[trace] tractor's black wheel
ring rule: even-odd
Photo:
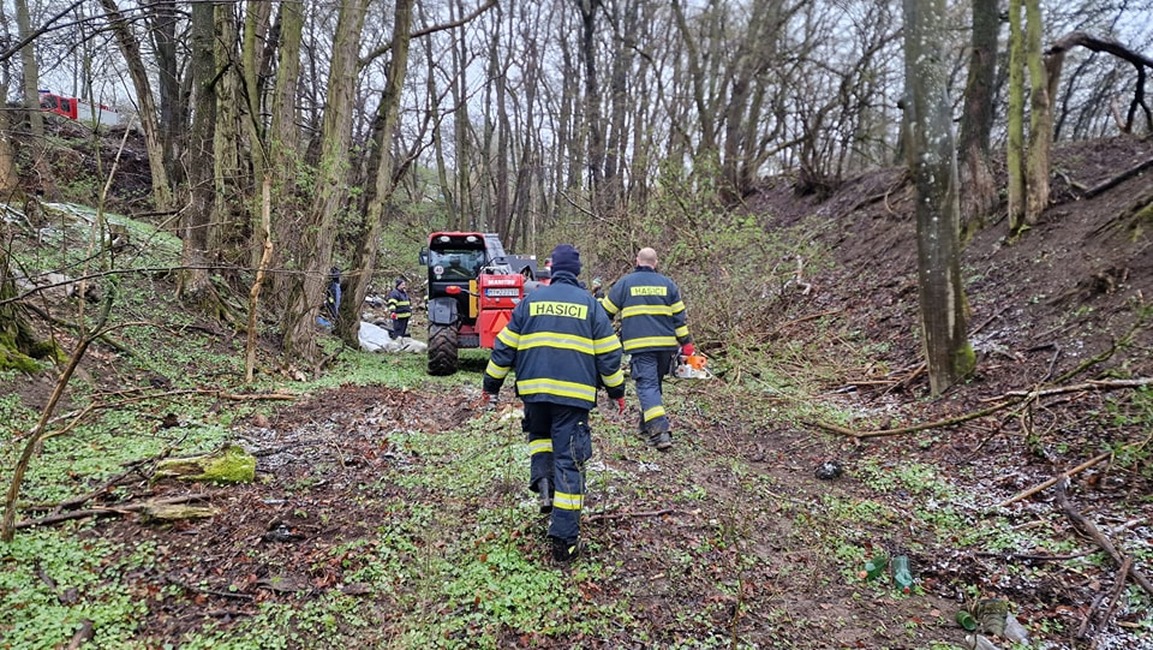
[[[455,327],[445,326],[431,326],[429,333],[428,358],[428,371],[430,375],[439,376],[454,374],[459,366],[457,331]]]

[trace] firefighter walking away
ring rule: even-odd
[[[638,251],[635,270],[615,284],[602,304],[611,317],[621,316],[621,339],[625,353],[630,354],[630,373],[635,382],[641,409],[639,429],[650,445],[661,451],[666,451],[672,447],[671,427],[663,402],[663,378],[667,375],[678,352],[686,356],[694,356],[695,348],[687,323],[686,311],[676,282],[656,271],[658,260],[654,248],[646,247]]]
[[[517,392],[524,404],[523,430],[527,433],[530,456],[530,489],[537,492],[541,513],[551,513],[548,531],[554,560],[567,563],[580,553],[579,523],[585,490],[584,463],[593,455],[589,415],[595,406],[598,382],[602,384],[623,414],[625,385],[621,367],[622,350],[607,314],[577,280],[582,268],[579,253],[572,245],[560,244],[552,251],[551,283],[529,294],[513,311],[511,320],[497,337],[482,383],[487,402],[494,403],[507,375],[515,370]]]

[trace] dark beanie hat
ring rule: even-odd
[[[581,263],[578,251],[571,244],[559,244],[553,251],[551,256],[552,260],[552,270],[554,274],[560,272],[568,272],[575,276],[580,274],[581,270]]]
[[[395,278],[395,283],[393,284],[397,287],[398,287],[406,282],[406,280],[403,276]]]

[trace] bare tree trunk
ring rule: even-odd
[[[604,166],[605,148],[601,109],[600,85],[597,68],[596,35],[597,12],[601,4],[595,0],[577,0],[582,22],[581,37],[581,61],[583,65],[584,87],[584,121],[588,139],[587,143],[589,180],[588,186],[592,209],[601,213],[605,208],[601,194]]]
[[[508,104],[508,84],[507,71],[509,63],[505,61],[497,61],[501,73],[496,77],[496,165],[492,224],[495,232],[500,233],[507,242],[513,218],[510,208],[511,181],[510,176],[512,172],[510,144],[513,136]],[[500,13],[498,9],[497,18],[499,25]],[[494,37],[494,44],[498,40]]]
[[[164,148],[156,115],[156,109],[147,72],[141,56],[139,43],[134,35],[128,22],[120,12],[114,0],[99,0],[113,28],[116,39],[126,63],[136,92],[138,104],[138,114],[147,149],[150,168],[154,207],[159,211],[167,210],[172,207],[172,196],[168,176],[164,164]]]
[[[960,170],[961,187],[966,189],[961,194],[961,220],[964,241],[983,226],[985,217],[991,213],[998,201],[998,191],[989,162],[990,137],[993,120],[993,104],[999,27],[998,0],[973,0],[971,21],[972,29],[968,77],[964,99],[964,110],[961,118],[960,141],[959,147],[963,160]]]
[[[1039,0],[1025,0],[1026,22],[1026,43],[1030,92],[1030,121],[1027,168],[1025,221],[1029,225],[1036,225],[1041,214],[1048,206],[1050,191],[1049,173],[1052,130],[1053,123],[1049,97],[1047,76],[1042,53],[1042,22]]]
[[[156,60],[159,97],[159,126],[163,164],[168,173],[170,182],[177,184],[183,179],[178,159],[177,144],[184,129],[185,110],[180,91],[179,69],[176,30],[178,19],[175,0],[158,0],[152,4],[152,15],[150,28]]]
[[[453,49],[453,69],[456,76],[453,89],[454,107],[454,138],[456,154],[455,159],[456,176],[455,181],[457,202],[455,207],[457,216],[456,227],[462,230],[474,229],[475,225],[472,221],[474,214],[472,202],[472,190],[468,169],[473,162],[468,130],[469,131],[467,70],[469,55],[466,41],[462,37]],[[458,0],[451,6],[462,15],[466,14],[463,2]]]
[[[215,192],[214,210],[209,235],[209,248],[215,260],[225,261],[229,266],[257,265],[259,258],[251,256],[251,251],[262,246],[259,242],[254,243],[252,235],[260,230],[259,210],[254,208],[251,198],[256,192],[256,186],[249,174],[249,167],[241,162],[243,158],[258,160],[260,156],[251,156],[245,145],[260,146],[256,140],[246,141],[249,133],[242,123],[241,109],[247,104],[237,99],[244,96],[244,81],[235,63],[238,57],[237,46],[240,38],[234,3],[214,4],[215,44],[215,66],[213,94],[217,102],[214,134]]]
[[[44,120],[40,109],[39,90],[39,70],[35,52],[34,41],[24,46],[20,52],[24,101],[31,133],[38,142],[44,137]],[[20,40],[28,38],[32,33],[30,13],[27,0],[15,0],[15,10],[18,33]]]
[[[624,204],[624,190],[622,169],[626,167],[627,145],[629,138],[626,128],[629,102],[628,91],[628,80],[632,71],[634,56],[633,52],[639,15],[639,2],[630,2],[624,9],[624,15],[614,17],[622,30],[614,50],[609,85],[609,116],[604,168],[604,202],[613,214],[622,213]]]
[[[1024,113],[1025,93],[1025,46],[1022,25],[1022,0],[1009,0],[1009,18],[1010,34],[1009,38],[1008,125],[1006,162],[1008,178],[1007,182],[1008,212],[1010,234],[1017,234],[1025,226],[1025,206],[1026,180],[1024,167],[1025,155],[1025,117]]]
[[[16,165],[15,149],[12,143],[10,118],[5,115],[0,115],[0,195],[7,200],[19,189],[19,177]],[[0,96],[6,96],[7,88],[0,82]]]
[[[199,2],[191,6],[191,49],[190,74],[193,79],[192,116],[189,149],[189,205],[182,218],[182,270],[180,275],[178,294],[191,304],[206,307],[213,301],[213,294],[209,271],[209,238],[216,196],[214,174],[215,166],[214,145],[217,110],[214,86],[216,70],[214,47],[215,31],[213,3]]]
[[[268,138],[268,155],[271,167],[272,183],[272,258],[269,263],[271,268],[283,268],[287,260],[286,252],[301,249],[297,239],[300,234],[303,216],[296,195],[296,166],[303,161],[299,151],[300,139],[296,124],[296,88],[300,78],[301,65],[300,56],[303,36],[304,14],[303,0],[287,0],[280,5],[280,43],[276,78],[273,90],[270,127]],[[271,278],[271,295],[283,305],[283,299],[291,285],[289,276],[275,273]]]
[[[349,0],[341,4],[332,47],[333,52],[322,127],[321,154],[311,217],[302,239],[304,246],[298,253],[304,273],[293,286],[282,323],[285,350],[288,355],[308,362],[317,362],[319,352],[316,342],[316,320],[322,303],[332,257],[338,215],[347,197],[347,186],[351,164],[348,153],[351,141],[351,127],[356,76],[358,68],[358,48],[365,18],[367,0]]]
[[[244,130],[248,143],[248,159],[251,165],[253,178],[258,180],[262,185],[265,178],[265,170],[268,165],[264,143],[264,123],[261,111],[263,103],[263,88],[259,81],[261,59],[258,53],[258,43],[268,32],[272,3],[262,0],[250,1],[246,5],[243,40],[241,55],[243,81],[244,114],[242,118]],[[266,254],[265,243],[254,237],[249,250],[250,264],[254,267],[259,266],[261,260]],[[260,232],[265,226],[261,211],[252,210],[251,232]]]
[[[967,339],[966,304],[960,269],[958,176],[954,144],[945,52],[946,32],[944,24],[945,0],[904,0],[905,30],[906,121],[909,140],[909,164],[916,188],[919,292],[923,340],[932,394],[938,395],[972,371],[976,360]]]
[[[379,248],[380,236],[394,189],[394,166],[391,144],[398,120],[402,92],[408,63],[413,6],[416,0],[395,0],[391,57],[388,68],[386,87],[381,96],[378,112],[379,128],[374,130],[374,144],[379,152],[378,161],[373,176],[374,190],[366,212],[352,262],[352,267],[363,272],[348,276],[348,288],[340,308],[338,332],[345,344],[355,349],[359,347],[360,310],[367,293]]]

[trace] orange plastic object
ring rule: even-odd
[[[703,370],[706,364],[706,359],[704,356],[695,354],[685,357],[685,363],[696,370]]]

